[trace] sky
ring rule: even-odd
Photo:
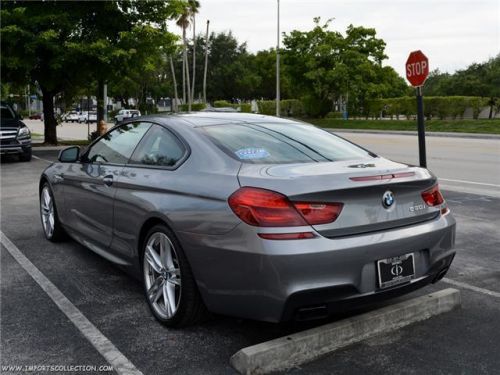
[[[344,32],[349,24],[375,28],[378,36],[386,42],[386,54],[388,58],[384,64],[392,66],[400,75],[404,76],[404,65],[410,51],[421,49],[429,59],[431,70],[438,68],[443,72],[452,72],[465,68],[473,62],[482,62],[500,53],[500,0],[309,0],[280,0],[280,20],[282,33],[297,30],[307,31],[313,27],[313,18],[319,16],[324,20],[334,18],[330,28]],[[201,8],[197,18],[197,32],[205,32],[206,20],[210,19],[210,30],[218,32],[231,30],[239,42],[246,42],[249,51],[254,52],[276,46],[276,37],[277,0],[200,0]]]

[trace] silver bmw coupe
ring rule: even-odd
[[[47,240],[56,241],[68,236],[141,279],[146,299],[154,316],[167,326],[185,326],[199,321],[209,312],[272,322],[321,318],[331,313],[407,293],[444,277],[454,257],[455,222],[438,187],[437,179],[429,170],[388,160],[321,129],[305,123],[260,115],[207,112],[133,118],[116,126],[82,152],[77,146],[60,151],[58,159],[42,173],[39,187],[42,225]]]

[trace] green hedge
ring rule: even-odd
[[[191,107],[191,111],[199,111],[207,107],[206,106],[204,103],[192,103]],[[189,107],[188,104],[182,104],[180,105],[179,106],[179,111],[183,112],[187,112]]]
[[[326,116],[326,118],[335,119],[343,119],[344,117],[342,112],[329,112]]]
[[[479,97],[456,96],[438,97],[424,97],[424,114],[427,119],[436,118],[442,119],[451,118],[462,118],[467,108],[472,108],[473,114],[473,118],[477,119],[480,112],[481,108],[488,105],[488,99]],[[365,116],[377,118],[383,113],[387,116],[399,118],[400,114],[409,118],[416,113],[416,99],[413,97],[401,97],[395,98],[368,100],[364,112]]]
[[[239,107],[239,104],[234,104],[229,102],[225,100],[216,100],[213,105],[215,108],[230,107],[236,109],[240,108]]]
[[[282,116],[298,117],[302,117],[304,114],[304,105],[300,100],[296,99],[287,99],[280,101],[280,111]],[[262,100],[257,102],[259,113],[267,115],[276,115],[276,100]]]
[[[249,103],[241,103],[240,106],[240,111],[244,113],[251,113],[251,104]]]
[[[305,114],[309,117],[316,118],[322,118],[326,116],[332,109],[332,103],[330,100],[318,98],[312,95],[308,95],[301,98],[304,106],[304,110]]]
[[[225,100],[218,100],[214,101],[213,106],[216,108],[228,107],[236,109],[244,113],[251,113],[251,104],[249,103],[234,104],[229,102]]]
[[[274,100],[261,100],[257,102],[258,110],[259,114],[270,115],[276,115],[276,101]]]

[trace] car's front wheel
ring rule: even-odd
[[[158,321],[170,327],[180,327],[194,324],[202,320],[206,313],[206,309],[200,295],[188,262],[178,241],[170,230],[162,225],[157,225],[148,232],[143,248],[142,258],[144,289],[147,301],[153,314]]]
[[[65,233],[59,221],[53,195],[49,185],[46,181],[42,188],[40,195],[40,212],[43,230],[46,238],[53,242],[57,242],[65,238]]]

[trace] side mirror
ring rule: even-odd
[[[80,148],[77,146],[72,146],[65,149],[61,150],[58,156],[58,160],[63,163],[71,163],[76,162],[79,160],[80,154]]]

